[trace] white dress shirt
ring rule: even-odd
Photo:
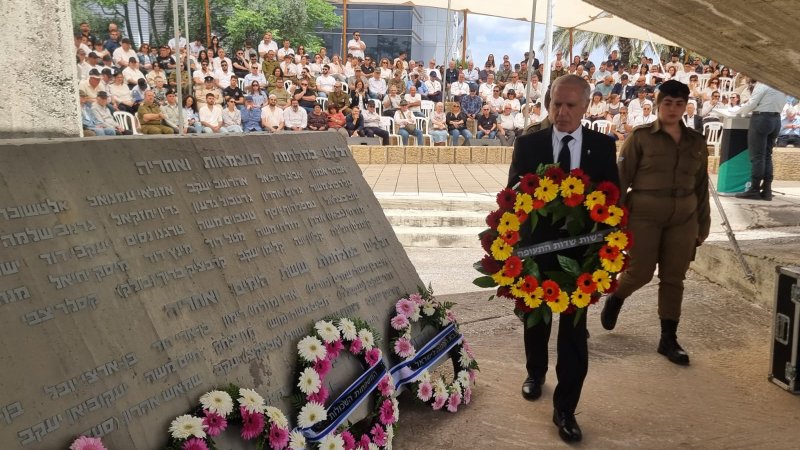
[[[289,106],[283,112],[284,123],[285,127],[290,128],[298,127],[304,130],[307,126],[307,114],[304,108],[298,107],[296,111],[293,107]]]
[[[214,105],[211,109],[207,105],[200,108],[198,114],[199,112],[200,121],[205,122],[211,125],[216,126],[222,126],[222,109],[220,105]]]
[[[558,164],[558,156],[562,146],[562,141],[565,136],[570,135],[573,139],[567,144],[570,152],[570,170],[580,167],[582,140],[582,126],[580,126],[571,133],[559,131],[554,125],[553,128],[552,138],[553,156],[553,161]]]

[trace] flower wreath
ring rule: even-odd
[[[212,438],[218,436],[232,423],[241,425],[241,437],[246,440],[256,439],[256,448],[276,450],[285,449],[289,441],[289,423],[283,412],[277,408],[265,405],[264,398],[254,390],[241,388],[231,385],[225,390],[213,390],[200,397],[200,405],[194,414],[185,414],[174,419],[170,425],[170,440],[166,448],[168,450],[207,450],[215,448]]]
[[[295,450],[318,447],[327,450],[367,450],[391,448],[399,413],[397,400],[393,399],[394,385],[383,364],[381,351],[377,346],[375,334],[366,323],[358,319],[341,318],[337,320],[323,320],[316,322],[313,333],[298,341],[299,365],[298,386],[300,393],[298,397],[300,406],[297,418],[298,428],[292,431],[289,448]],[[366,363],[368,370],[363,376],[383,366],[382,375],[376,386],[375,409],[366,420],[367,424],[363,433],[356,433],[352,428],[353,424],[345,423],[346,417],[340,417],[341,423],[315,442],[305,436],[314,427],[331,419],[325,406],[330,393],[323,384],[334,362],[345,349]],[[331,427],[335,421],[326,426]]]
[[[524,175],[513,189],[506,188],[496,195],[499,208],[488,215],[486,221],[489,227],[479,235],[482,246],[487,253],[474,267],[484,275],[473,281],[479,287],[498,287],[496,295],[515,300],[515,313],[530,327],[542,320],[549,321],[552,313],[576,314],[576,321],[589,305],[596,303],[602,293],[613,292],[616,288],[616,275],[626,267],[626,251],[632,244],[631,235],[624,229],[628,214],[624,206],[619,206],[619,189],[612,182],[602,182],[595,185],[581,169],[575,169],[566,174],[558,165],[540,165],[536,173]],[[564,224],[570,237],[580,237],[585,250],[580,261],[564,255],[557,256],[561,270],[541,272],[533,256],[526,256],[521,246],[520,229],[529,223],[528,233],[533,233],[538,221],[549,220],[551,224]],[[559,249],[578,246],[569,244],[565,247],[559,242]]]
[[[433,377],[427,369],[413,373],[411,388],[416,398],[429,405],[435,410],[440,410],[444,407],[451,412],[456,412],[460,404],[469,404],[478,366],[469,344],[463,339],[448,351],[456,375],[451,382],[447,383],[443,376]],[[441,332],[451,325],[457,334],[458,325],[455,315],[451,310],[453,303],[442,303],[435,301],[431,289],[420,288],[419,292],[399,300],[395,307],[395,312],[390,323],[393,330],[392,348],[394,354],[408,362],[414,359],[418,351],[413,345],[411,337],[411,325],[420,321],[424,326],[431,326]]]

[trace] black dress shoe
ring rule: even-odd
[[[582,433],[573,413],[565,411],[554,410],[553,419],[554,424],[558,427],[559,435],[563,441],[570,443],[571,442],[578,442],[582,440]]]
[[[607,330],[613,330],[615,327],[619,313],[625,300],[612,295],[607,296],[601,313],[601,325]]]
[[[542,389],[541,387],[544,382],[544,378],[540,379],[533,377],[527,377],[523,383],[521,391],[523,398],[530,401],[534,401],[541,397],[542,393]]]

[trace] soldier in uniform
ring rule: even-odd
[[[198,108],[206,103],[207,96],[209,93],[213,94],[216,100],[215,103],[220,105],[224,102],[224,97],[221,89],[215,86],[215,81],[214,77],[209,75],[204,78],[204,85],[200,87],[196,90],[196,96],[198,104]]]
[[[345,115],[349,114],[351,110],[350,107],[350,96],[342,90],[342,82],[337,81],[334,85],[334,91],[329,94],[328,93],[327,102],[328,107],[333,104]]]
[[[704,136],[683,124],[682,118],[689,96],[689,88],[674,79],[661,84],[657,100],[658,116],[656,121],[635,128],[624,143],[618,162],[622,199],[630,210],[629,228],[635,240],[630,252],[630,264],[621,276],[616,292],[607,297],[601,315],[601,323],[606,330],[613,329],[624,300],[651,280],[657,264],[659,269],[658,312],[661,324],[661,337],[657,351],[675,364],[689,365],[689,356],[678,343],[676,334],[680,318],[685,276],[697,246],[701,245],[709,234],[710,222],[707,164],[708,153]]]
[[[137,115],[140,122],[143,134],[173,134],[174,131],[172,127],[162,124],[162,120],[167,118],[167,115],[161,112],[159,106],[154,102],[155,94],[151,89],[144,92],[144,102],[138,107]]]

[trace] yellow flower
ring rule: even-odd
[[[492,255],[493,259],[500,261],[504,261],[510,257],[514,248],[499,236],[492,244],[490,248]]]
[[[553,313],[561,313],[566,310],[569,305],[569,296],[563,289],[560,293],[557,301],[547,303],[551,309]]]
[[[514,277],[507,277],[503,275],[503,270],[501,270],[496,273],[492,275],[492,279],[500,286],[511,286],[514,282]]]
[[[597,285],[597,292],[603,292],[609,289],[611,284],[610,274],[604,270],[596,270],[592,275],[592,279]]]
[[[529,294],[528,294],[523,297],[524,299],[525,304],[532,309],[536,309],[537,308],[541,305],[542,301],[541,297],[534,297]]]
[[[501,217],[500,222],[497,229],[498,233],[502,235],[509,231],[519,231],[520,225],[518,217],[513,213],[509,212],[505,212]]]
[[[544,177],[540,179],[539,185],[534,192],[534,196],[539,200],[546,202],[551,202],[557,197],[558,193],[558,187],[549,177]]]
[[[607,235],[605,238],[606,241],[610,247],[615,247],[619,249],[625,249],[628,245],[628,240],[627,236],[624,232],[620,231],[616,231]]]
[[[588,306],[591,300],[591,296],[585,293],[580,290],[577,290],[572,293],[571,297],[571,301],[576,307],[581,308]]]
[[[573,195],[581,195],[584,193],[585,187],[581,180],[573,176],[570,176],[563,180],[560,186],[561,191],[561,195],[566,198]]]
[[[617,226],[621,221],[623,214],[623,210],[615,205],[610,205],[612,206],[608,206],[608,210],[609,216],[603,223],[612,226]]]
[[[584,203],[588,210],[591,210],[594,206],[599,204],[604,205],[606,201],[606,198],[604,193],[600,191],[594,191],[586,196]]]
[[[528,194],[522,193],[517,194],[514,210],[517,211],[521,210],[528,214],[533,210],[533,201],[532,197]]]
[[[609,272],[618,272],[622,269],[624,261],[624,255],[620,254],[618,257],[613,260],[610,260],[601,258],[601,264],[604,269]]]

